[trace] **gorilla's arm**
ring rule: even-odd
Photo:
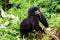
[[[36,30],[37,31],[41,31],[42,33],[46,33],[45,32],[39,25],[37,21],[39,20],[37,20],[33,19],[35,20],[31,19],[32,28]]]
[[[46,19],[42,13],[40,13],[40,15],[39,19],[42,24],[47,28],[49,27]]]

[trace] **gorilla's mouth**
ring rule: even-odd
[[[41,14],[40,13],[39,10],[36,10],[35,13],[37,15]]]

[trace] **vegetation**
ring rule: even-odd
[[[48,22],[50,27],[52,27],[53,30],[51,31],[51,34],[55,34],[56,32],[60,32],[60,0],[0,0],[0,11],[1,9],[4,9],[5,12],[6,12],[7,17],[3,17],[0,15],[0,40],[21,40],[21,38],[19,38],[20,37],[20,24],[23,21],[23,19],[25,19],[27,17],[28,14],[27,13],[28,13],[28,8],[32,6],[38,6],[40,8],[40,10],[44,15],[45,16]],[[43,39],[42,40],[50,40],[49,36],[47,35],[43,37]],[[4,26],[5,22],[7,22],[6,24],[8,23],[8,25],[7,26]],[[31,40],[33,39],[34,40],[36,39],[33,37]],[[24,38],[23,40],[26,40],[26,38]],[[18,22],[16,18],[18,18]],[[41,24],[43,29],[43,25]],[[14,16],[15,18],[12,18]],[[34,36],[33,33],[31,35],[33,35]],[[9,6],[7,7],[7,5]],[[8,15],[10,15],[9,17]],[[12,17],[11,15],[13,15]],[[37,34],[36,32],[35,34]],[[49,33],[49,32],[46,32]],[[7,21],[9,21],[7,22]],[[0,13],[1,13],[1,12]],[[9,22],[9,23],[8,23]],[[30,37],[30,36],[29,36]]]

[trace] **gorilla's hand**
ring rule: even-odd
[[[53,30],[49,27],[45,29],[48,31],[50,31]]]

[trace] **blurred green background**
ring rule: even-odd
[[[20,34],[20,24],[23,20],[24,19],[26,18],[28,14],[26,13],[28,13],[28,9],[32,6],[37,6],[41,9],[40,10],[42,13],[46,18],[49,24],[49,26],[54,28],[54,30],[52,31],[58,32],[56,31],[60,32],[60,0],[0,0],[0,9],[3,9],[6,13],[7,15],[11,15],[11,14],[17,17],[18,17],[19,21],[17,21],[17,22],[18,23],[14,24],[16,21],[15,20],[16,19],[8,18],[1,17],[1,15],[0,16],[0,27],[2,25],[7,21],[11,22],[8,24],[10,25],[8,25],[4,28],[0,28],[0,40],[22,40],[19,38]],[[49,40],[49,38],[45,37],[48,38],[44,40]],[[13,23],[12,20],[14,20],[14,21]],[[42,25],[41,23],[42,27],[44,26]],[[0,15],[1,13],[0,11]],[[52,32],[51,31],[51,33],[52,33]]]

